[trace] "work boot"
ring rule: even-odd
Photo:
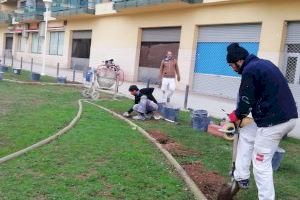
[[[237,181],[238,184],[241,189],[248,189],[249,187],[249,179],[245,179],[243,180]]]
[[[145,116],[138,114],[140,115],[133,116],[132,119],[135,120],[145,120],[146,119]]]

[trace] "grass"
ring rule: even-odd
[[[80,97],[78,90],[70,87],[52,86],[40,86],[19,84],[2,81],[0,84],[0,150],[0,157],[24,148],[53,134],[53,133],[67,125],[77,113],[78,107],[77,101]]]
[[[0,199],[6,200],[17,199],[73,199],[179,199],[193,199],[192,195],[187,189],[183,181],[177,175],[174,170],[166,161],[163,155],[143,136],[127,124],[116,119],[92,105],[84,104],[82,117],[75,127],[57,140],[40,148],[0,165]],[[26,147],[53,134],[57,130],[66,125],[77,112],[77,102],[80,92],[74,88],[59,86],[41,86],[11,83],[3,81],[0,84],[0,106],[1,110],[0,119],[0,157]]]
[[[133,130],[124,122],[117,120],[103,111],[98,110],[93,106],[85,104],[83,115],[76,127],[63,136],[57,141],[43,147],[17,159],[11,161],[7,163],[0,165],[0,199],[95,199],[172,199],[177,200],[188,199],[192,199],[191,195],[186,189],[184,184],[180,179],[166,163],[161,153],[139,133]]]
[[[202,132],[196,131],[191,128],[190,118],[190,114],[186,112],[180,112],[179,125],[175,125],[164,121],[156,121],[136,122],[142,127],[149,131],[154,130],[159,130],[170,136],[171,138],[189,148],[201,153],[200,156],[195,155],[185,158],[176,158],[180,163],[184,163],[196,161],[201,161],[209,170],[218,172],[225,177],[227,177],[230,169],[232,147],[232,143],[219,138],[214,137]],[[288,200],[294,200],[299,199],[300,195],[300,153],[300,141],[295,139],[290,138],[281,142],[280,146],[286,150],[286,155],[279,171],[274,173],[274,177],[277,199]],[[133,104],[132,100],[122,99],[122,103],[114,101],[99,101],[98,103],[117,112],[121,113],[127,110]],[[253,177],[252,177],[250,189],[247,191],[243,191],[239,193],[237,199],[248,200],[257,199],[257,192]]]

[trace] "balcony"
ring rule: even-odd
[[[197,3],[201,3],[204,1],[202,0],[113,0],[115,10],[119,11],[128,10],[133,10],[143,8],[158,8],[158,10],[164,9],[164,7],[167,8],[173,8],[188,7],[191,5],[189,4]]]
[[[102,2],[102,0],[54,0],[52,4],[51,12],[51,16],[55,17],[56,18],[65,18],[71,16],[93,15],[95,14],[95,5]]]
[[[43,16],[44,11],[45,13],[45,8],[42,7],[38,8],[27,7],[23,7],[14,11],[13,18],[14,16],[14,22],[20,23],[24,23],[37,22],[42,21],[44,17]]]
[[[0,25],[7,24],[11,24],[12,20],[12,17],[10,12],[6,12],[2,11],[0,13]]]

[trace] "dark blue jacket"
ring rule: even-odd
[[[244,62],[239,72],[242,76],[239,92],[239,102],[235,114],[241,119],[247,116],[251,112],[254,119],[258,127],[266,127],[275,125],[286,122],[294,118],[298,118],[298,116],[296,104],[286,79],[280,71],[272,62],[261,59],[253,55],[249,55]]]

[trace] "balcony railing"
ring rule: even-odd
[[[164,4],[171,3],[185,2],[186,3],[201,3],[204,1],[202,0],[112,0],[114,3],[114,7],[117,11],[118,10],[129,8],[145,6],[154,5]]]
[[[95,5],[102,2],[102,0],[53,0],[53,2],[51,8],[51,16],[56,17],[62,16],[66,16],[82,14],[95,14]],[[40,5],[37,7],[29,7],[27,6],[19,8],[14,14],[15,20],[16,22],[37,21],[42,21],[43,19],[43,14],[45,11],[45,7]]]
[[[0,24],[10,24],[12,19],[11,13],[9,12],[2,12],[4,11],[0,12]]]
[[[95,14],[95,5],[102,2],[102,0],[56,0],[54,1],[53,1],[51,10],[52,12],[52,16],[64,16],[82,14]]]
[[[15,21],[18,22],[35,21],[39,21],[43,20],[43,13],[45,12],[45,8],[43,7],[33,8],[35,7],[22,7],[15,11],[14,16]]]

